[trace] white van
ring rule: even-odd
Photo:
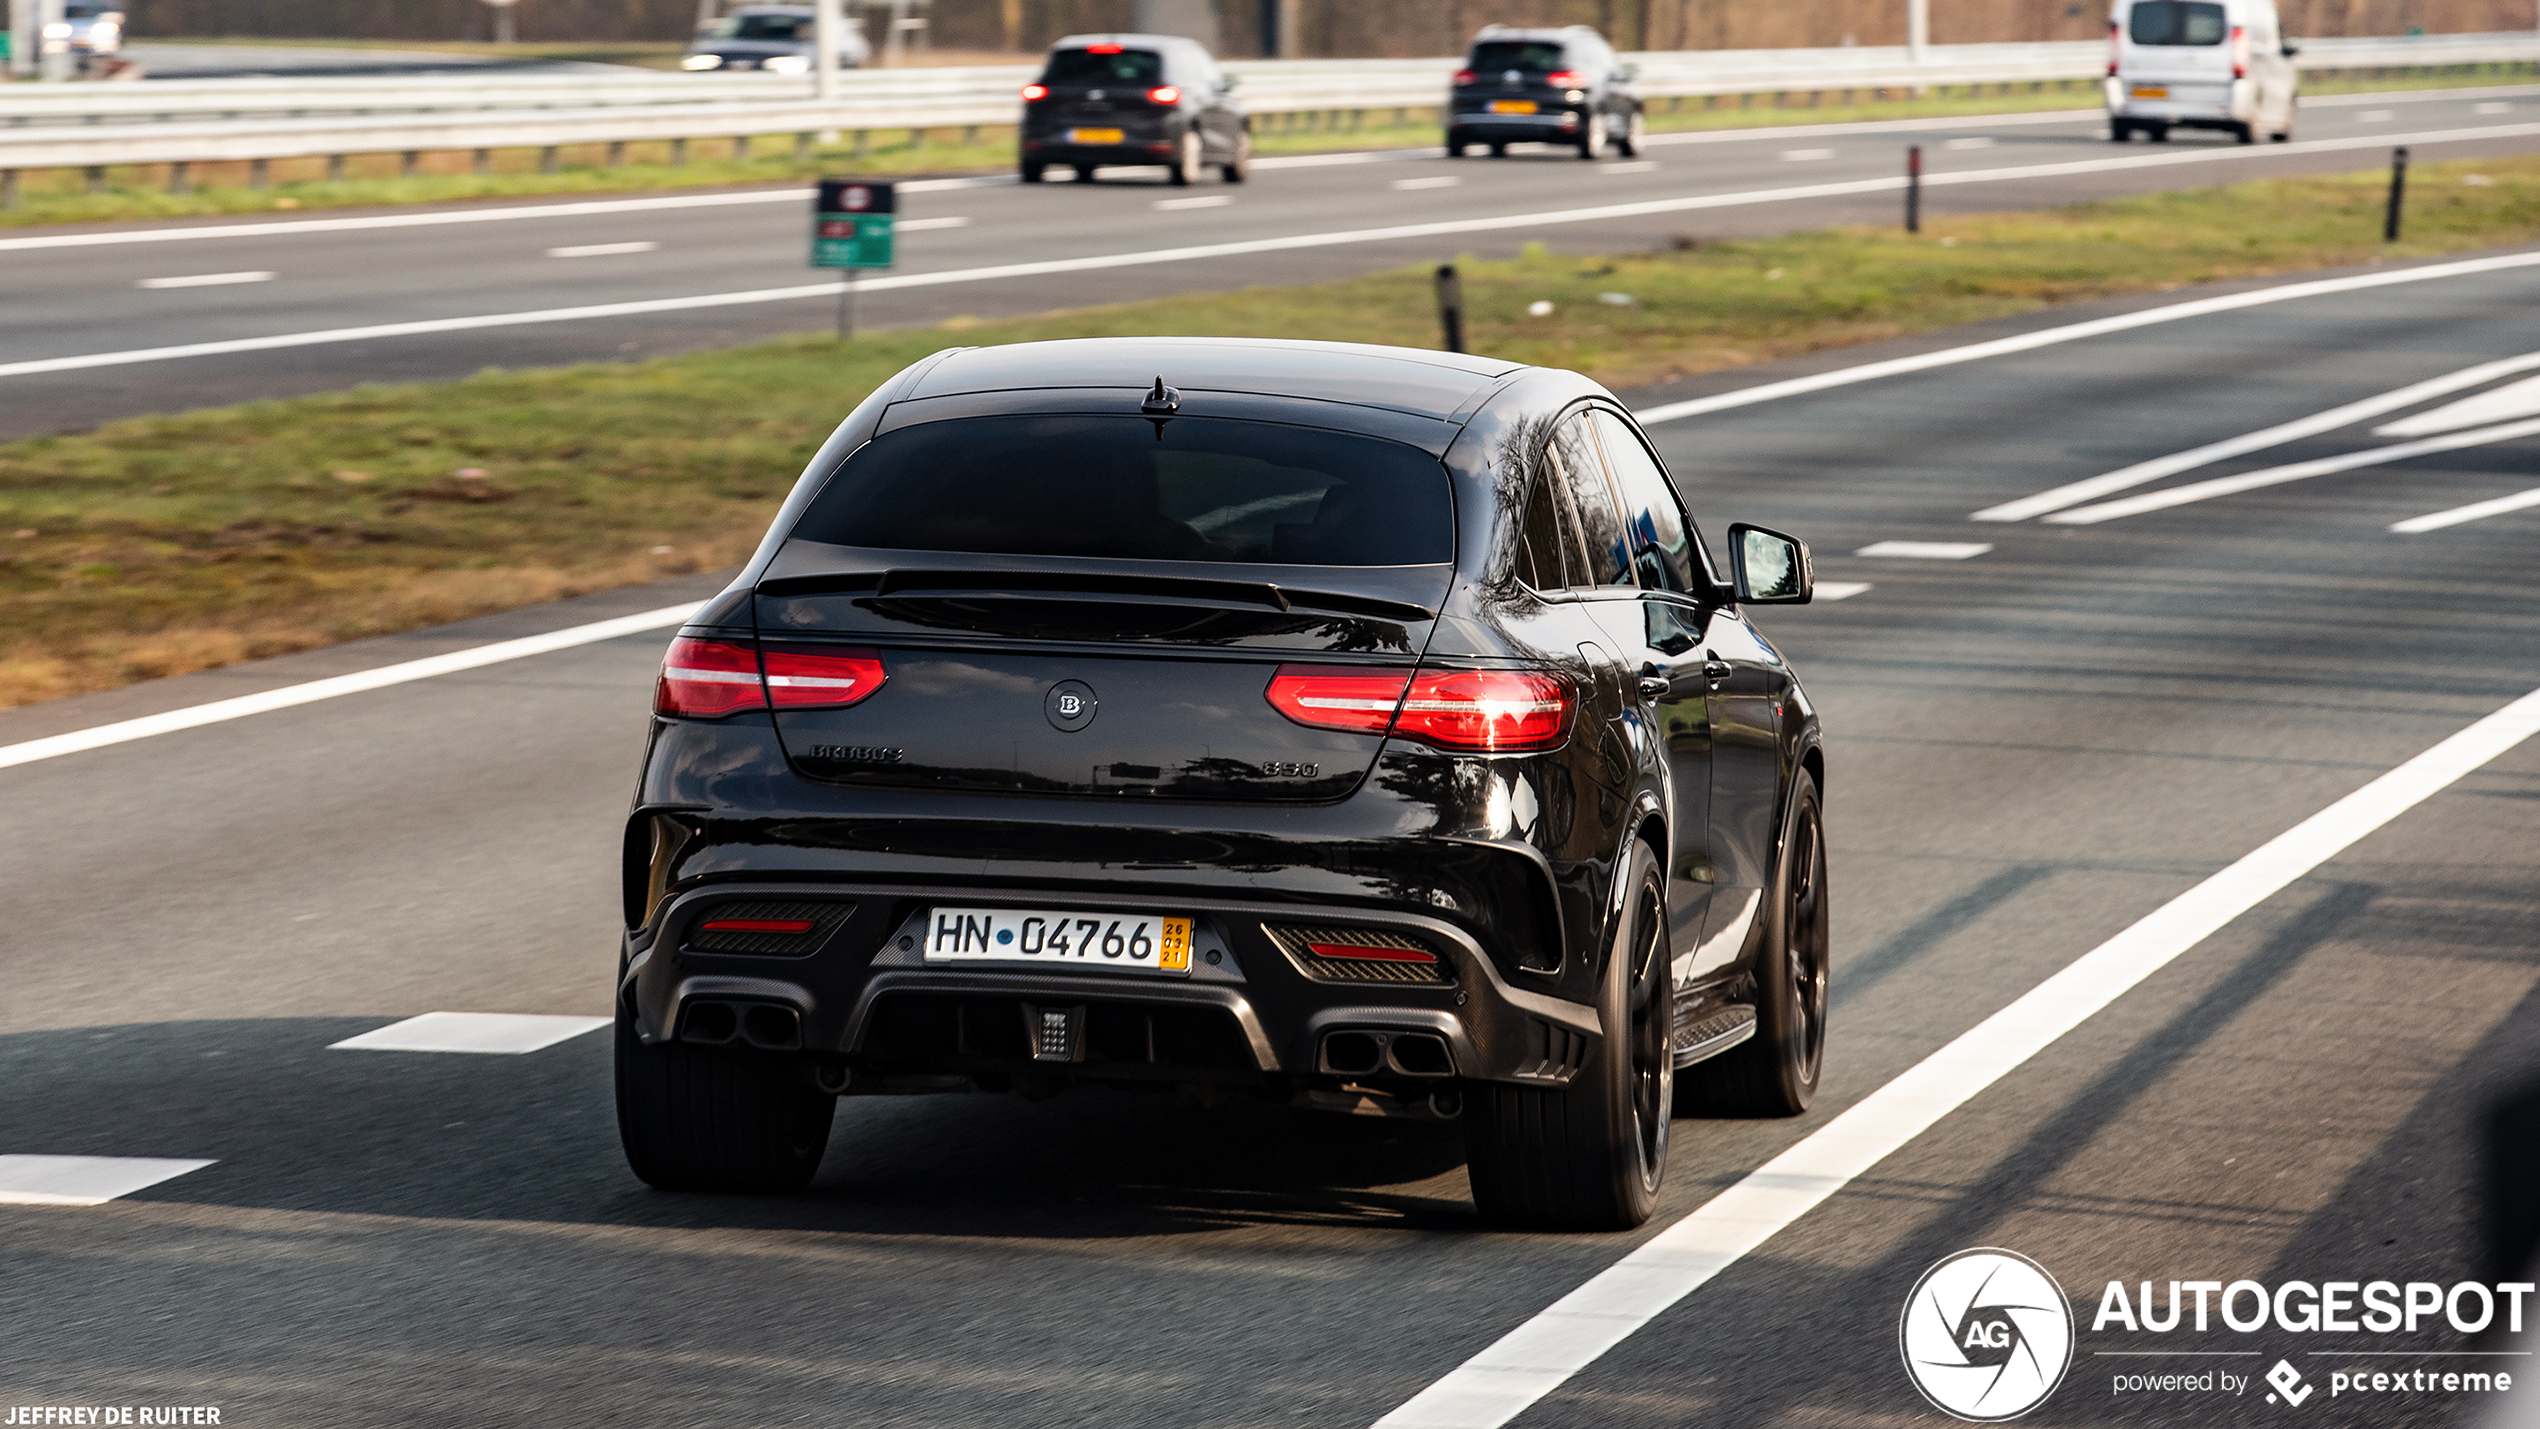
[[[2216,129],[2231,133],[2246,145],[2263,132],[2278,143],[2292,138],[2299,78],[2292,59],[2299,49],[2284,39],[2273,0],[2117,0],[2110,21],[2110,54],[2105,88],[2112,142],[2125,142],[2138,130],[2156,142],[2166,141],[2173,127]]]

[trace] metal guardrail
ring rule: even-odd
[[[749,138],[764,135],[1012,124],[1029,66],[851,71],[834,102],[810,98],[811,81],[784,76],[684,76],[642,79],[460,76],[426,81],[328,80],[198,80],[79,86],[83,94],[56,98],[69,85],[0,88],[0,120],[25,121],[0,129],[0,170],[277,159],[355,154]],[[2105,67],[2103,43],[1932,46],[1920,64],[1902,47],[1649,53],[1631,56],[1643,94],[1671,102],[1728,95],[1897,91],[1942,86],[2038,84],[2100,77]],[[1245,101],[1256,115],[1431,109],[1439,104],[1453,59],[1231,62]],[[2376,70],[2540,62],[2540,32],[2309,41],[2297,61],[2306,70]],[[161,119],[185,113],[241,117]]]

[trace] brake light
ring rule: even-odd
[[[1570,684],[1557,675],[1531,671],[1471,671],[1336,670],[1314,666],[1283,666],[1276,672],[1266,693],[1270,703],[1292,721],[1311,727],[1398,734],[1442,749],[1477,752],[1510,752],[1553,748],[1563,741],[1575,699]]]
[[[2231,41],[2233,60],[2233,76],[2236,81],[2247,77],[2250,54],[2250,45],[2245,27],[2234,26],[2231,33]]]
[[[1042,100],[1048,96],[1049,90],[1047,86],[1039,83],[1032,83],[1021,88],[1021,97],[1028,102]]]
[[[1123,46],[1117,43],[1097,43],[1087,46],[1086,52],[1093,54],[1118,54],[1123,52]]]
[[[1546,83],[1554,87],[1567,89],[1584,87],[1587,79],[1583,73],[1573,70],[1565,70],[1551,73],[1546,78]]]
[[[1176,86],[1160,86],[1149,91],[1147,97],[1150,102],[1159,105],[1176,105],[1181,97],[1181,93]]]
[[[1452,83],[1458,86],[1464,86],[1476,83],[1478,78],[1477,73],[1470,69],[1462,69],[1455,73]]]
[[[745,709],[765,708],[765,699],[756,650],[749,643],[681,637],[671,643],[656,685],[655,710],[659,715],[690,718],[717,718]]]
[[[1438,960],[1433,953],[1409,949],[1323,942],[1307,942],[1307,950],[1317,958],[1341,960],[1391,962],[1435,965]]]
[[[2122,26],[2118,22],[2111,20],[2109,27],[2109,54],[2107,64],[2107,75],[2112,78],[2117,77],[2119,73],[2119,60],[2121,49]]]
[[[839,708],[859,703],[877,691],[888,678],[879,653],[870,649],[770,646],[762,652],[768,700],[778,709]]]

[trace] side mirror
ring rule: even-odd
[[[1813,598],[1813,569],[1807,546],[1792,536],[1743,523],[1736,523],[1727,528],[1735,590],[1739,602],[1759,604],[1807,604]]]
[[[2281,54],[2288,59],[2301,54],[2301,46],[2288,41],[2281,46]]]
[[[1232,74],[1220,74],[1217,87],[1220,93],[1232,92],[1238,85],[1240,77]]]
[[[1637,79],[1639,68],[1636,64],[1628,63],[1621,66],[1616,75],[1621,80],[1627,82]]]

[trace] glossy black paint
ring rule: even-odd
[[[1788,668],[1702,561],[1697,590],[1529,585],[1519,529],[1530,495],[1563,477],[1550,451],[1583,413],[1620,404],[1577,374],[1446,354],[1325,344],[1166,339],[1054,343],[935,355],[884,385],[824,445],[742,575],[689,632],[879,649],[891,675],[878,694],[848,709],[743,713],[716,720],[656,719],[625,841],[626,996],[647,1039],[679,1035],[685,1000],[785,1002],[802,1015],[802,1059],[871,1091],[937,1085],[1039,1086],[1080,1076],[1242,1083],[1276,1094],[1309,1094],[1343,1080],[1314,1070],[1319,1037],[1335,1027],[1433,1031],[1448,1040],[1458,1077],[1560,1084],[1601,1034],[1592,1005],[1615,930],[1618,871],[1643,839],[1666,867],[1679,1028],[1751,1000],[1752,898],[1768,881],[1793,771],[1818,764],[1816,719]],[[784,539],[818,485],[864,440],[911,415],[1006,410],[1134,411],[1160,370],[1192,414],[1283,412],[1292,421],[1419,441],[1442,457],[1455,495],[1456,560],[1436,567],[1262,567],[887,551]],[[1543,752],[1479,755],[1287,722],[1262,695],[1280,664],[1411,667],[1558,670],[1582,697],[1566,739]],[[1190,914],[1215,961],[1183,980],[1090,971],[929,967],[894,942],[913,917],[962,904]],[[1271,941],[1265,921],[1400,931],[1439,953],[1449,977],[1439,984],[1314,982]],[[1141,1026],[1159,1062],[1054,1069],[1016,1058],[996,1001],[1078,999],[1120,1039]],[[692,928],[719,903],[784,897],[854,905],[810,954],[740,955],[692,947]],[[1072,732],[1044,717],[1045,692],[1066,679],[1099,692],[1099,714]],[[1563,527],[1617,536],[1611,512]]]

